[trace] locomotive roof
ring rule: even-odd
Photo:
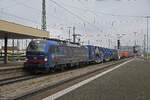
[[[56,41],[60,43],[68,43],[68,41],[64,40],[62,40],[54,38],[42,38],[48,40]],[[80,43],[78,43],[70,42],[70,44],[80,45]]]
[[[83,45],[78,44],[80,43],[71,43],[73,42],[70,43],[66,41],[55,39],[39,39],[41,40],[37,39],[39,40],[32,40],[35,41],[48,42],[46,41],[56,42],[60,45],[64,46],[77,47],[86,47]]]

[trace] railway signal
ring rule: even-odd
[[[120,49],[120,40],[117,40],[117,48]]]

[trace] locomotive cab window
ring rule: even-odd
[[[36,53],[34,54],[39,53],[44,53],[46,45],[46,42],[44,41],[36,40],[38,41],[34,41],[30,42],[29,46],[27,48],[27,53],[33,53],[31,54]]]

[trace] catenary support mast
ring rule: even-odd
[[[41,26],[42,30],[46,30],[45,31],[47,30],[46,21],[46,4],[45,0],[42,0],[42,28]]]

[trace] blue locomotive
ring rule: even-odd
[[[77,44],[69,43],[63,41],[53,40],[49,40],[43,39],[45,40],[35,40],[30,42],[27,48],[26,53],[26,57],[27,59],[25,63],[24,64],[24,68],[28,70],[28,71],[39,72],[45,72],[54,71],[55,69],[59,69],[63,70],[66,68],[74,66],[79,66],[84,64],[95,63],[99,63],[103,61],[107,61],[112,59],[116,59],[116,50],[112,49],[104,48],[96,46],[89,45],[83,46]]]

